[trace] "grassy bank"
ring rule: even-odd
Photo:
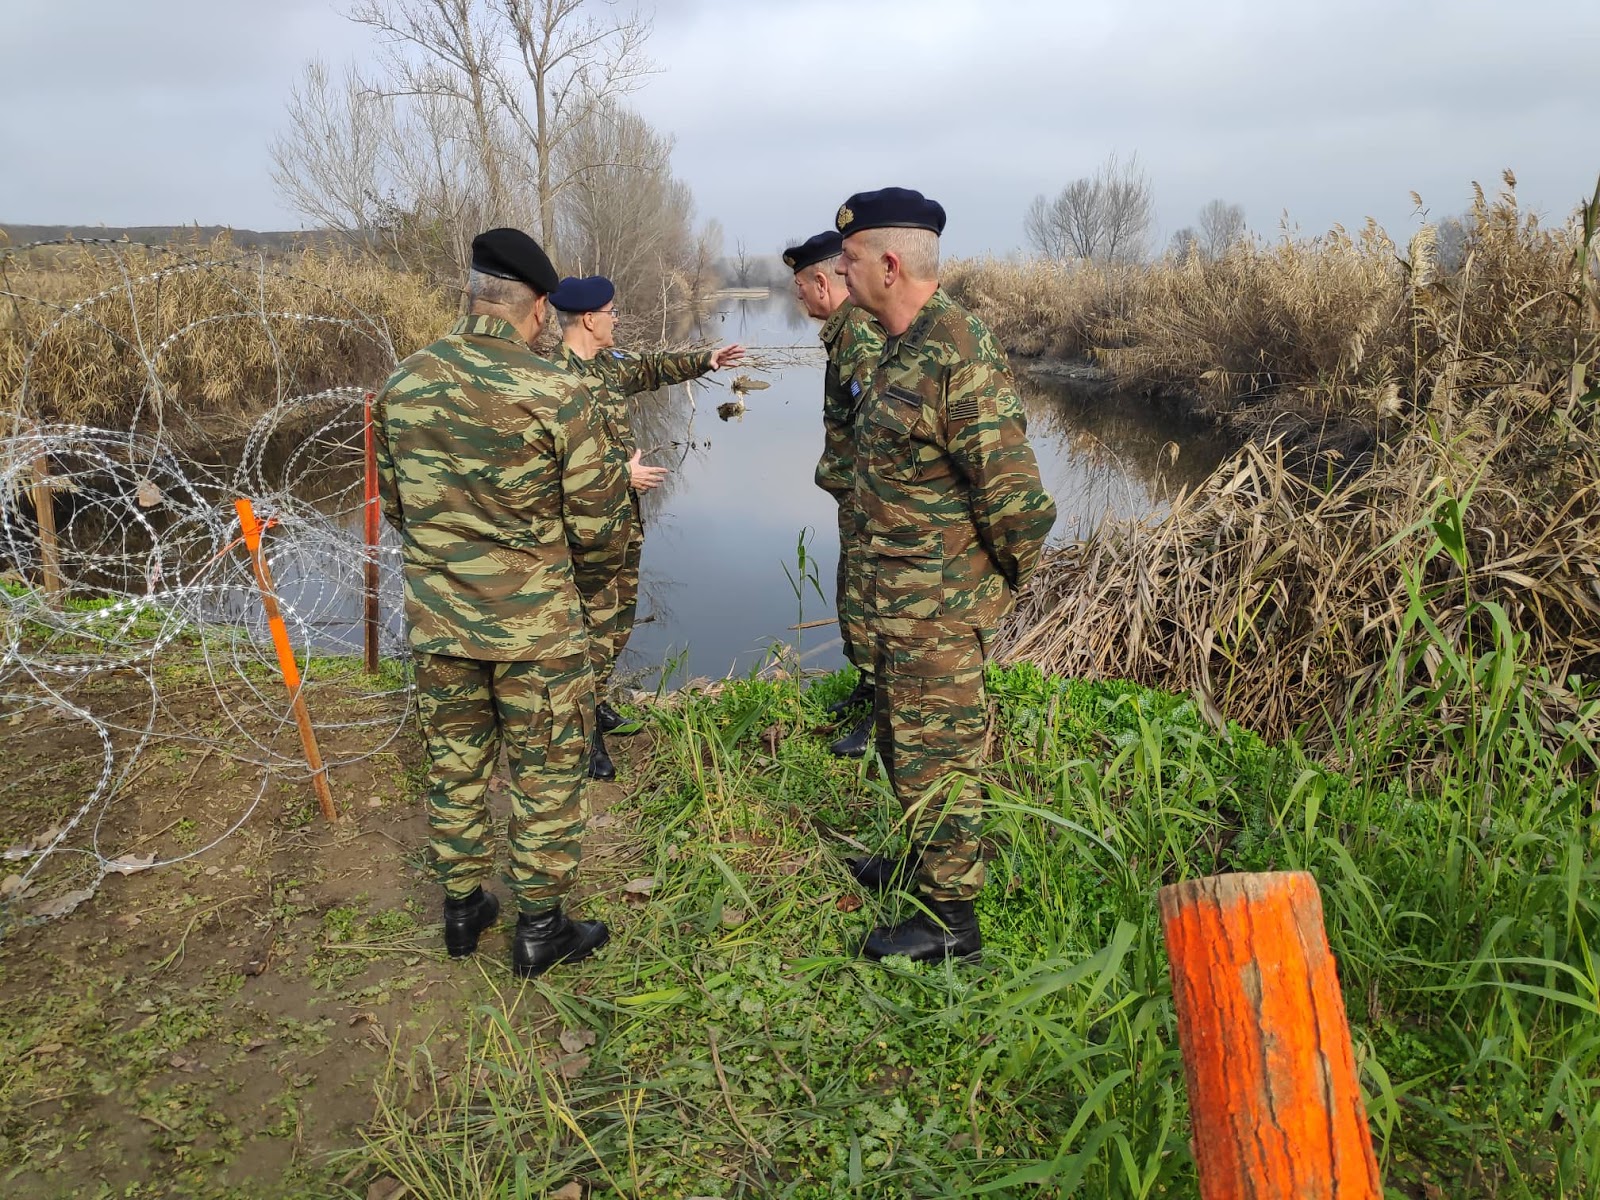
[[[1221,870],[1307,868],[1320,882],[1386,1179],[1392,1196],[1582,1196],[1600,1180],[1600,986],[1588,950],[1595,937],[1595,741],[1575,726],[1552,752],[1512,644],[1443,665],[1436,689],[1368,713],[1340,734],[1331,769],[1292,742],[1271,744],[1236,724],[1218,733],[1190,700],[1119,682],[1074,683],[1022,664],[992,674],[997,729],[985,774],[991,878],[980,902],[987,954],[981,967],[871,966],[854,957],[861,937],[904,906],[851,888],[841,857],[898,844],[897,809],[879,782],[827,754],[824,706],[850,683],[736,680],[650,708],[645,734],[615,744],[624,761],[620,787],[598,786],[577,910],[611,922],[614,939],[596,961],[519,986],[497,932],[470,963],[443,958],[417,806],[419,748],[411,734],[368,758],[353,727],[334,750],[344,823],[323,827],[297,781],[274,783],[246,828],[201,859],[115,881],[72,918],[10,932],[0,947],[0,1032],[16,1067],[4,1082],[0,1178],[36,1196],[716,1197],[1194,1195],[1183,1082],[1154,893],[1164,883]],[[177,751],[151,749],[150,772],[107,813],[106,843],[198,845],[248,783],[248,765]],[[10,759],[5,844],[49,821],[52,796],[72,804],[77,784],[50,724],[29,711],[0,737]],[[350,679],[351,704],[396,704]]]
[[[1594,934],[1593,744],[1576,737],[1559,756],[1544,750],[1533,711],[1514,689],[1456,680],[1476,700],[1474,724],[1438,769],[1410,777],[1391,760],[1419,737],[1414,715],[1353,728],[1341,774],[1236,726],[1215,734],[1188,701],[1125,684],[1073,684],[1023,664],[993,677],[1000,723],[988,780],[993,860],[980,907],[989,952],[982,968],[870,966],[853,957],[861,936],[900,904],[854,893],[839,861],[853,846],[894,847],[896,814],[887,796],[823,753],[817,706],[844,682],[803,695],[788,683],[738,682],[654,716],[652,753],[634,770],[635,792],[610,814],[627,828],[629,880],[587,906],[619,931],[602,961],[476,1006],[465,1058],[447,1065],[425,1048],[392,1062],[361,1161],[424,1196],[540,1196],[715,1196],[1193,1195],[1187,1115],[1154,891],[1164,882],[1229,869],[1308,868],[1321,882],[1386,1176],[1396,1196],[1579,1196],[1598,1179],[1596,977],[1586,949]],[[530,1021],[531,996],[553,1015]]]

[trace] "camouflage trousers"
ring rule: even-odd
[[[857,669],[866,685],[871,686],[874,670],[874,643],[866,622],[865,558],[857,530],[853,510],[847,505],[841,505],[839,511],[839,551],[836,578],[835,604],[844,656]]]
[[[618,659],[629,641],[636,617],[644,536],[642,524],[636,519],[631,525],[622,568],[613,582],[592,605],[589,614],[590,660],[599,694],[603,694]]]
[[[904,812],[911,846],[922,851],[918,879],[924,893],[938,900],[971,900],[985,882],[979,839],[982,819],[982,795],[977,780],[988,723],[983,672],[989,633],[970,628],[936,637],[876,636],[875,729],[877,751]]]
[[[593,674],[584,655],[552,661],[487,662],[421,653],[416,660],[417,695],[429,762],[428,814],[431,853],[437,877],[450,897],[466,897],[489,876],[495,854],[487,839],[489,820],[487,788],[504,743],[511,773],[508,884],[522,912],[545,911],[571,888],[578,870],[586,811],[585,788],[594,704]]]

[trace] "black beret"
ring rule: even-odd
[[[796,273],[818,263],[837,256],[841,253],[842,235],[836,231],[831,230],[811,236],[804,242],[785,250],[782,257],[786,266]]]
[[[941,205],[910,189],[891,187],[878,190],[853,194],[840,208],[836,218],[836,227],[844,237],[868,229],[894,227],[925,229],[941,235],[947,220]]]
[[[583,278],[569,277],[563,278],[550,296],[550,301],[558,310],[574,313],[592,312],[601,309],[615,297],[615,285],[606,277],[597,275]]]
[[[548,295],[557,285],[559,277],[549,258],[534,239],[522,231],[512,228],[497,228],[479,234],[473,239],[471,265],[473,271],[501,278],[521,281],[541,293]]]

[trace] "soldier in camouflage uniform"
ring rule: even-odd
[[[451,956],[470,955],[499,912],[499,900],[481,886],[492,865],[486,792],[504,741],[511,766],[508,884],[520,908],[511,964],[524,977],[589,955],[608,938],[604,924],[570,920],[560,906],[578,871],[585,811],[583,792],[594,688],[583,612],[620,571],[633,520],[623,469],[609,452],[596,409],[582,385],[532,352],[557,275],[535,241],[517,230],[493,230],[474,239],[468,313],[448,335],[406,359],[385,384],[374,411],[383,508],[402,534],[407,623],[429,763],[427,806],[433,863],[445,893],[445,941]]]
[[[614,586],[590,614],[591,662],[597,680],[598,714],[590,760],[590,776],[604,780],[615,778],[615,768],[604,743],[604,734],[617,731],[625,722],[605,698],[611,673],[631,634],[635,621],[644,530],[639,494],[659,486],[668,473],[666,468],[645,465],[633,434],[629,397],[672,384],[688,381],[739,361],[745,351],[737,345],[681,353],[620,351],[614,347],[618,314],[613,283],[603,276],[563,279],[550,297],[561,324],[562,340],[552,357],[556,365],[581,378],[596,403],[596,415],[603,425],[613,459],[628,478],[634,518],[623,565]]]
[[[839,556],[836,577],[836,608],[845,658],[857,668],[858,680],[851,694],[830,708],[830,714],[842,718],[858,707],[870,705],[873,694],[873,644],[865,625],[862,556],[854,498],[853,446],[855,416],[883,345],[883,332],[871,316],[852,301],[835,268],[843,239],[832,229],[785,250],[782,261],[794,272],[796,295],[806,314],[824,322],[819,335],[827,353],[823,404],[824,448],[815,473],[816,484],[835,498],[838,505]],[[870,710],[829,747],[836,756],[862,757],[874,724]]]
[[[1044,490],[1007,360],[987,328],[938,287],[938,239],[945,222],[943,208],[914,191],[892,188],[852,196],[838,211],[836,226],[844,236],[838,268],[854,301],[876,317],[888,339],[855,423],[855,493],[866,550],[868,622],[876,640],[876,745],[906,815],[914,855],[905,865],[876,857],[850,863],[862,883],[887,889],[913,870],[924,910],[906,921],[873,930],[863,949],[873,959],[902,954],[916,960],[974,956],[982,947],[973,902],[985,878],[980,850],[981,794],[977,780],[986,727],[984,670],[997,626],[1034,570],[1055,516],[1055,504]]]

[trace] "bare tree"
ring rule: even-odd
[[[378,214],[377,182],[386,150],[387,133],[393,123],[392,109],[382,98],[375,95],[352,67],[341,82],[333,81],[326,63],[315,59],[307,65],[302,83],[291,92],[288,108],[289,130],[276,136],[270,146],[275,184],[293,207],[321,227],[352,231],[370,230]]]
[[[1030,205],[1024,217],[1024,232],[1030,246],[1042,257],[1054,260],[1063,260],[1072,256],[1072,251],[1059,221],[1055,203],[1043,194],[1038,194]]]
[[[554,253],[558,243],[557,199],[576,177],[556,167],[563,144],[599,109],[636,89],[655,68],[642,51],[652,29],[647,17],[595,0],[357,0],[351,18],[376,30],[390,42],[391,96],[444,97],[460,103],[467,112],[490,212],[508,215],[516,206],[510,194],[515,161],[531,161],[541,240]],[[509,131],[520,145],[517,158],[508,161],[500,152]]]
[[[555,159],[564,142],[601,107],[637,89],[656,67],[642,52],[652,28],[650,20],[635,10],[620,16],[613,5],[603,5],[605,16],[592,15],[596,6],[585,0],[492,0],[509,25],[519,54],[526,86],[502,85],[500,98],[534,150],[542,236],[547,245],[556,245],[555,203],[561,191],[573,182],[574,173],[556,174]]]
[[[495,147],[496,96],[498,91],[498,50],[494,14],[479,0],[357,0],[349,14],[352,20],[375,29],[389,44],[390,79],[383,91],[389,95],[455,100],[471,114],[471,138],[486,187],[489,210],[498,212],[506,195]]]
[[[1199,215],[1200,245],[1207,257],[1214,259],[1219,257],[1235,244],[1244,238],[1246,230],[1244,209],[1239,205],[1229,203],[1214,198],[1202,208]]]
[[[570,269],[575,273],[601,273],[612,279],[625,302],[629,325],[653,328],[660,322],[662,311],[695,294],[691,278],[699,269],[700,244],[693,227],[693,199],[689,188],[672,175],[670,161],[672,142],[636,113],[611,102],[594,109],[562,146],[554,167],[571,181],[558,203],[559,234]]]
[[[1096,174],[1074,180],[1052,199],[1036,197],[1024,218],[1025,232],[1034,248],[1045,256],[1064,259],[1073,257],[1109,262],[1133,262],[1145,256],[1154,207],[1151,187],[1135,155],[1124,164],[1112,153]]]
[[[1183,259],[1196,250],[1200,243],[1200,236],[1194,226],[1186,226],[1174,232],[1169,241],[1167,253],[1173,257]]]

